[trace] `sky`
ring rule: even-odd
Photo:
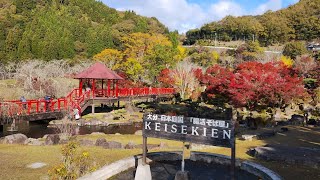
[[[199,28],[203,25],[210,22],[219,20],[228,15],[238,16],[245,15],[258,15],[270,10],[275,11],[298,2],[300,0],[102,0],[102,2],[111,7],[121,11],[128,10],[134,10],[137,14],[149,17],[155,17],[172,31],[177,29],[181,34],[191,29]]]

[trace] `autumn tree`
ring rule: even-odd
[[[123,69],[126,73],[135,76],[136,81],[138,77],[153,82],[155,77],[159,74],[161,70],[176,63],[174,57],[179,53],[172,45],[171,41],[167,37],[160,34],[133,33],[129,35],[122,38],[122,42],[124,46],[123,57],[124,55]]]
[[[255,41],[249,41],[239,46],[234,53],[236,54],[232,55],[239,59],[246,61],[253,61],[258,59],[258,56],[262,54],[263,53],[263,49],[260,46],[259,42]]]
[[[207,86],[205,93],[209,98],[217,95],[221,95],[225,97],[227,101],[237,107],[246,107],[251,110],[270,107],[282,107],[288,105],[293,99],[303,97],[305,92],[302,79],[300,78],[289,69],[284,66],[280,63],[268,63],[264,64],[256,62],[246,62],[239,65],[232,73],[228,70],[217,66],[212,68],[209,68],[204,76],[203,81]]]
[[[122,37],[135,32],[152,33],[157,33],[165,35],[169,34],[168,29],[155,18],[149,18],[140,16],[133,12],[120,12],[107,6],[99,1],[87,0],[6,0],[0,2],[0,58],[2,62],[10,60],[44,59],[44,60],[80,58],[81,59],[91,58],[96,54],[107,48],[121,49],[122,45],[121,40]]]
[[[286,44],[283,51],[283,55],[290,57],[291,59],[295,59],[298,56],[300,56],[306,53],[307,53],[306,45],[302,42],[296,41],[298,42],[290,42]]]
[[[106,49],[97,54],[92,58],[95,60],[103,62],[110,68],[114,70],[120,68],[123,56],[122,52],[115,49]]]
[[[186,99],[190,98],[195,91],[199,88],[199,82],[197,78],[195,73],[196,71],[199,67],[188,60],[185,60],[178,63],[177,64],[174,69],[164,69],[161,73],[158,79],[162,84],[168,87],[174,87],[176,90],[180,95],[182,99]]]
[[[218,63],[220,55],[219,57],[219,55],[216,51],[212,51],[207,48],[202,47],[200,46],[201,47],[196,47],[189,50],[188,54],[191,61],[192,62],[200,66],[204,67],[208,67]]]

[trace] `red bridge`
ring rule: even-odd
[[[78,109],[81,114],[88,106],[92,106],[92,111],[94,114],[94,108],[95,104],[109,104],[118,103],[118,107],[120,101],[130,101],[134,99],[142,99],[170,97],[174,94],[174,88],[154,88],[150,87],[134,88],[118,88],[118,82],[124,79],[110,69],[106,68],[104,64],[100,63],[97,63],[86,70],[75,76],[75,79],[79,79],[79,88],[73,90],[66,96],[62,98],[54,99],[29,100],[23,101],[19,100],[0,102],[0,114],[1,124],[10,123],[5,120],[10,121],[10,117],[13,117],[30,121],[61,118],[66,114],[71,114],[74,109]]]

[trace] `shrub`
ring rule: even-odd
[[[258,59],[258,55],[263,53],[263,49],[260,46],[258,42],[250,41],[246,43],[241,45],[237,48],[235,52],[235,56],[239,58],[244,60],[245,61],[254,61]]]
[[[51,170],[50,169],[48,173],[51,179],[59,179],[68,180],[75,179],[95,170],[96,170],[96,166],[93,163],[90,156],[89,152],[85,151],[84,151],[80,153],[77,152],[78,144],[75,142],[69,142],[69,143],[63,146],[62,151],[63,158],[63,162],[55,167]]]
[[[292,59],[290,57],[282,56],[281,57],[281,62],[287,67],[292,67],[294,63]]]
[[[301,55],[307,53],[307,50],[305,44],[302,42],[290,42],[286,44],[283,51],[283,55],[286,56],[290,57],[291,59],[295,59],[296,57]]]

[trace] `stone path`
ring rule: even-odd
[[[39,162],[35,162],[37,163],[33,163],[26,166],[28,167],[26,168],[35,169],[41,168],[47,165],[46,163]]]
[[[259,147],[258,147],[251,149],[248,153],[253,156],[260,159],[268,161],[275,161],[284,162],[288,164],[294,164],[301,165],[301,164],[312,167],[316,168],[320,168],[320,149],[313,148],[299,147],[293,147],[277,145],[269,145],[271,146]]]

